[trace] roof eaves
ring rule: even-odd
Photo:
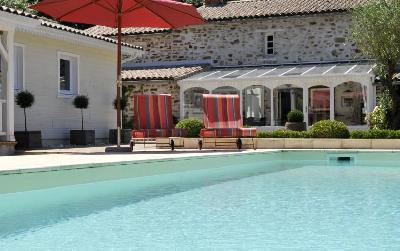
[[[98,35],[89,34],[82,30],[77,29],[67,26],[63,25],[53,22],[41,19],[41,25],[46,27],[64,31],[75,34],[96,39],[115,44],[117,44],[117,41],[113,39],[106,37]],[[126,47],[141,50],[144,48],[137,46],[126,43],[122,43],[123,46]]]
[[[128,32],[123,32],[123,35],[141,35],[154,34],[161,33],[159,34],[171,32],[172,30],[167,28],[165,29],[159,29],[143,31],[139,31],[135,32],[136,31]],[[106,36],[115,36],[118,34],[115,32],[111,32],[113,33],[106,34]]]
[[[117,44],[117,41],[113,39],[98,35],[95,35],[89,34],[82,30],[72,28],[72,27],[67,26],[51,21],[46,20],[28,12],[27,12],[4,6],[0,6],[0,11],[28,18],[33,19],[40,21],[40,25],[46,27],[59,30],[78,35],[89,37],[100,40],[110,43]],[[125,47],[131,48],[132,49],[143,50],[143,48],[141,47],[126,43],[121,44]]]
[[[123,74],[123,81],[158,81],[175,80],[175,81],[187,78],[206,70],[209,68],[209,65],[193,65],[192,68],[199,68],[196,70],[191,71],[193,72],[183,73],[177,76],[176,76],[170,73],[165,76],[153,76],[155,77],[149,76],[139,76],[135,77],[131,76],[125,76],[124,72]],[[125,72],[135,70],[143,70],[147,68],[136,68],[138,69],[133,69],[125,70]],[[151,70],[157,69],[158,68],[151,67],[146,69]],[[173,66],[175,67],[170,67],[171,70],[176,68],[178,66]]]
[[[19,10],[5,6],[0,6],[0,11],[8,12],[8,13],[20,16],[28,17],[29,18],[37,19],[39,18],[35,15],[31,13],[25,11]]]

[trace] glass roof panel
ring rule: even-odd
[[[254,69],[242,69],[244,70],[239,70],[223,77],[224,78],[236,78],[241,76],[252,71]]]
[[[258,77],[263,74],[267,72],[273,70],[271,69],[276,69],[274,68],[265,68],[267,67],[263,68],[254,69],[246,74],[247,75],[242,75],[241,78],[253,78]]]
[[[271,66],[266,66],[258,68],[225,68],[215,69],[197,74],[187,79],[190,80],[205,80],[218,79],[251,78],[261,78],[271,76],[275,77],[280,76],[308,76],[315,75],[319,76],[337,74],[354,74],[358,73],[363,74],[367,74],[372,68],[372,64],[364,63],[357,64],[344,63],[340,64],[332,64],[300,65]]]
[[[349,72],[349,74],[358,73],[368,73],[373,67],[373,65],[371,64],[361,64],[357,65],[354,69]]]
[[[215,71],[212,75],[208,75],[202,78],[201,80],[213,79],[220,78],[226,75],[235,72],[233,71],[237,71],[234,69],[222,69]]]
[[[284,76],[293,76],[300,75],[307,71],[308,70],[312,69],[315,66],[309,65],[305,66],[298,66],[293,70],[292,70],[289,72],[283,75]]]
[[[321,65],[315,65],[315,68],[311,70],[304,74],[305,76],[312,75],[321,75],[330,69],[334,66],[336,65],[334,64],[325,64]]]
[[[294,66],[281,66],[283,67],[279,67],[275,70],[265,74],[265,75],[262,76],[279,76],[285,73],[294,68],[296,67]]]
[[[190,80],[196,80],[203,77],[208,75],[214,72],[218,72],[216,70],[212,71],[205,71],[194,75],[187,79]]]
[[[356,65],[354,64],[339,64],[337,65],[336,66],[336,67],[329,71],[327,74],[344,74],[350,70],[352,70],[350,69]]]

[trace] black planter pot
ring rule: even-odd
[[[287,122],[285,123],[285,127],[287,130],[298,131],[306,131],[307,129],[306,123],[304,122]]]
[[[70,144],[73,145],[95,145],[95,130],[70,130]]]
[[[26,131],[28,132],[22,131],[15,131],[14,134],[17,142],[16,149],[20,149],[37,148],[41,148],[42,146],[42,142],[41,131]]]
[[[131,129],[122,129],[121,132],[121,143],[124,144],[129,144],[131,139]],[[117,144],[117,129],[110,129],[109,132],[109,144],[113,144],[113,145]]]

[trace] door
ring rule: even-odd
[[[329,87],[321,86],[317,86],[319,87],[313,87],[309,89],[309,124],[311,125],[319,121],[324,120],[329,120],[330,118],[330,91]]]
[[[286,90],[280,92],[280,95],[279,100],[280,98],[279,118],[280,122],[279,125],[283,126],[287,121],[287,114],[292,110],[291,107],[292,107],[291,100],[291,96],[290,91],[286,91]]]

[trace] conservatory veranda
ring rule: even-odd
[[[178,82],[180,89],[180,106],[181,118],[202,118],[202,94],[210,93],[217,94],[238,94],[241,99],[241,108],[245,125],[273,128],[283,126],[287,120],[287,113],[295,109],[303,111],[306,122],[309,126],[318,121],[328,119],[341,121],[352,128],[365,127],[365,115],[374,109],[376,101],[376,87],[374,83],[375,78],[372,70],[373,64],[367,62],[356,63],[309,64],[253,67],[235,67],[213,68]]]

